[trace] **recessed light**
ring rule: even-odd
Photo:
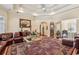
[[[45,10],[45,8],[42,8],[42,10]]]
[[[31,14],[34,16],[38,16],[38,14],[36,13]]]
[[[51,12],[51,13],[48,14],[51,15],[55,14],[55,12]]]

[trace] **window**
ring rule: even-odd
[[[5,31],[5,21],[3,17],[1,15],[0,18],[0,33],[4,33]]]
[[[77,20],[76,19],[72,19],[70,20],[66,20],[62,21],[62,30],[67,30],[68,34],[68,38],[72,38],[70,39],[74,38],[75,33],[77,32],[76,23]]]

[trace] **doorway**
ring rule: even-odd
[[[47,22],[41,22],[40,27],[40,34],[41,36],[45,36],[47,32],[48,28]]]

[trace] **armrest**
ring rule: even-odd
[[[77,50],[76,47],[73,51],[72,55],[76,55],[77,54]]]

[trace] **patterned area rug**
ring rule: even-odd
[[[11,55],[25,55],[27,53],[25,51],[27,47],[26,45],[28,44],[25,42],[21,42],[23,43],[19,43],[11,45],[10,44],[8,51],[7,50],[8,53],[6,54]]]
[[[21,43],[17,43],[9,46],[8,53],[8,55],[67,55],[68,54],[68,56],[70,52],[67,52],[70,50],[68,49],[72,49],[70,47],[66,47],[61,44],[61,41],[57,40],[58,39],[54,39],[46,38],[48,39],[44,38],[41,40],[36,41],[29,43],[23,42]]]

